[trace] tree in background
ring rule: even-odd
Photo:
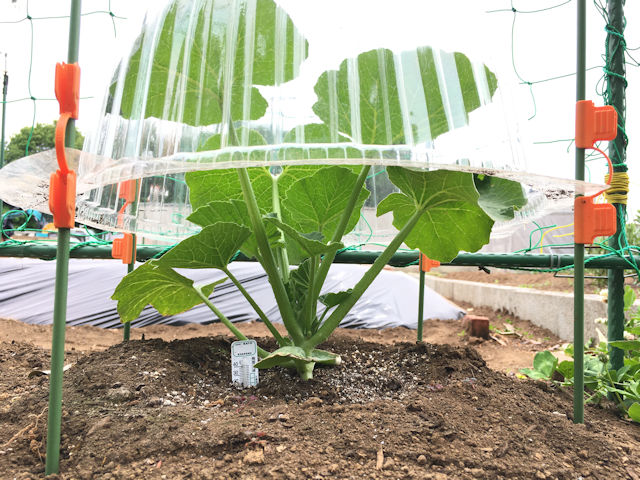
[[[56,121],[50,124],[36,124],[33,128],[33,134],[31,126],[23,127],[17,135],[12,136],[5,150],[5,163],[24,157],[28,141],[29,143],[28,155],[51,149],[55,147],[55,133]],[[84,141],[84,137],[80,132],[76,131],[75,148],[81,149]]]

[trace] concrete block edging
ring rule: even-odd
[[[542,291],[529,288],[507,286],[441,278],[427,274],[426,279],[426,285],[438,293],[454,302],[459,301],[468,302],[475,306],[485,306],[497,310],[504,310],[522,319],[549,330],[560,338],[568,342],[573,341],[573,294],[569,293]],[[585,342],[597,337],[595,319],[607,317],[607,305],[599,295],[585,294]],[[599,325],[600,330],[606,333],[606,327]]]

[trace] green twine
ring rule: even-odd
[[[29,156],[29,149],[35,129],[37,108],[36,101],[58,101],[54,98],[38,98],[32,94],[31,83],[33,65],[34,31],[33,22],[39,20],[50,20],[71,18],[69,15],[35,17],[29,14],[29,0],[26,3],[26,12],[24,17],[18,20],[6,21],[0,21],[0,24],[16,24],[28,21],[30,25],[30,44],[29,67],[27,83],[28,97],[10,100],[1,103],[14,103],[29,100],[33,102],[33,110],[32,123],[25,149],[25,156]],[[126,17],[119,16],[114,13],[111,8],[111,0],[108,1],[108,10],[96,10],[81,14],[81,17],[98,14],[105,14],[109,15],[113,24],[114,34],[115,38],[117,34],[115,19],[126,19]],[[92,96],[79,98],[82,100],[95,98]]]

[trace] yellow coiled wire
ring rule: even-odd
[[[609,203],[622,204],[627,204],[627,196],[629,189],[629,177],[627,172],[613,172],[613,176],[611,177],[610,188],[604,192],[604,196]],[[608,184],[609,181],[609,174],[605,174],[605,180]]]

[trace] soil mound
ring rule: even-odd
[[[518,379],[490,370],[472,347],[403,343],[384,345],[337,336],[322,347],[342,355],[342,366],[316,369],[313,380],[304,383],[285,369],[262,371],[259,386],[242,390],[230,385],[230,338],[219,336],[165,342],[157,339],[131,342],[85,355],[71,355],[68,360],[75,363],[65,374],[61,479],[193,478],[354,479],[370,478],[485,479],[517,479],[640,478],[640,430],[606,409],[591,407],[586,411],[587,425],[574,425],[569,415],[572,409],[570,394],[544,383]],[[17,342],[0,344],[0,397],[0,470],[2,478],[38,478],[42,476],[48,381],[46,376],[28,376],[29,372],[48,363],[47,354],[36,347]],[[261,338],[259,344],[272,349],[276,346]]]

